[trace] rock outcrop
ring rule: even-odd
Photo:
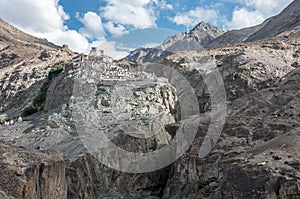
[[[100,198],[111,197],[120,198],[124,197],[133,198],[141,198],[162,195],[168,177],[169,166],[153,173],[145,174],[127,174],[107,167],[92,155],[91,148],[86,148],[89,140],[102,142],[95,135],[89,136],[90,131],[84,131],[83,127],[89,129],[88,121],[79,121],[76,113],[84,114],[81,118],[90,118],[90,120],[97,120],[97,127],[111,139],[114,144],[132,152],[139,151],[156,150],[168,144],[171,136],[164,128],[164,126],[175,122],[174,114],[176,103],[176,90],[164,79],[148,79],[136,81],[107,81],[96,84],[95,96],[92,107],[86,105],[94,95],[90,93],[84,99],[84,93],[90,89],[89,83],[82,80],[80,74],[88,68],[82,68],[78,71],[72,71],[66,70],[52,80],[49,87],[44,112],[40,113],[42,118],[38,118],[33,123],[27,122],[11,127],[0,127],[1,139],[28,148],[37,149],[54,149],[63,152],[66,163],[66,185],[68,189],[68,198]],[[146,139],[137,139],[143,135]],[[150,129],[154,130],[152,135]],[[74,88],[74,84],[79,87]]]
[[[51,151],[42,151],[26,149],[12,145],[0,140],[0,198],[32,199],[36,199],[43,198],[47,199],[60,198],[66,198],[67,194],[67,190],[65,178],[65,165],[62,153]]]

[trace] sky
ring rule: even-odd
[[[294,0],[223,0],[221,1],[213,0],[103,0],[0,0],[0,17],[25,32],[47,40],[58,45],[68,44],[70,49],[76,52],[83,53],[88,53],[89,49],[94,46],[104,49],[107,54],[117,59],[126,56],[130,50],[140,47],[153,47],[163,42],[168,36],[176,34],[178,32],[184,32],[191,29],[200,22],[204,21],[225,31],[234,29],[238,29],[255,25],[262,23],[266,19],[277,14],[290,4]]]

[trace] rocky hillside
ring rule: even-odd
[[[219,141],[208,157],[201,159],[196,157],[208,127],[209,121],[209,116],[201,121],[201,128],[193,145],[188,153],[175,163],[173,176],[167,182],[164,198],[282,198],[298,198],[300,193],[299,184],[299,125],[299,81],[299,43],[300,29],[298,28],[285,32],[274,38],[248,44],[210,50],[209,55],[215,57],[217,65],[223,77],[228,103],[228,112],[226,122]],[[203,52],[189,52],[182,54],[173,54],[160,62],[174,67],[181,71],[185,71],[185,75],[198,92],[200,105],[205,105],[205,97],[202,93],[207,88],[203,78],[203,69],[200,58],[208,55]]]
[[[0,96],[0,113],[7,113],[13,116],[20,114],[25,107],[32,103],[32,99],[38,92],[49,72],[55,64],[72,59],[73,53],[67,48],[63,48],[50,43],[45,40],[39,39],[22,32],[0,19],[0,87],[1,91]]]
[[[73,54],[66,49],[42,45],[41,54],[37,54],[25,65],[17,62],[0,69],[1,73],[14,74],[15,79],[7,79],[7,84],[14,80],[19,84],[29,83],[24,90],[21,100],[5,100],[1,103],[11,104],[7,110],[20,110],[21,104],[32,104],[32,97],[42,90],[45,97],[42,109],[37,113],[30,116],[27,121],[10,126],[0,126],[0,198],[59,198],[82,199],[98,198],[113,199],[162,199],[229,198],[287,198],[296,199],[300,198],[300,92],[300,27],[296,26],[285,30],[275,36],[256,41],[201,51],[189,51],[174,53],[154,63],[140,64],[123,60],[114,62],[118,67],[132,70],[133,79],[102,79],[98,64],[88,64],[77,67],[71,64],[65,65],[63,70],[51,70],[52,64],[71,58]],[[171,159],[174,154],[167,153],[157,161],[155,152],[175,142],[180,143],[171,150],[177,155],[195,130],[195,137],[192,142],[178,159],[170,164],[164,165],[165,161]],[[215,119],[223,116],[218,114],[223,106],[227,106],[225,123],[220,135],[207,133],[212,120],[213,130],[218,125]],[[224,84],[226,99],[223,105],[220,101],[214,101],[212,94],[218,94],[220,90]],[[34,66],[41,76],[23,79],[23,73],[33,70]],[[39,58],[45,49],[51,49],[49,57]],[[209,155],[199,157],[199,150],[204,148]],[[219,73],[221,79],[213,78],[215,70]],[[144,158],[147,153],[155,153],[150,159]],[[151,166],[159,167],[159,170],[150,170]],[[139,164],[138,157],[142,157],[143,164]],[[48,85],[45,90],[38,89],[44,85]],[[115,145],[124,150],[115,150]],[[144,78],[139,78],[142,70]],[[41,85],[37,80],[47,83]],[[211,84],[207,84],[208,78]]]
[[[137,61],[150,62],[155,61],[176,52],[194,50],[201,50],[205,48],[212,40],[223,34],[223,31],[219,30],[218,28],[204,22],[200,22],[195,28],[187,32],[177,34],[173,36],[168,37],[163,43],[163,44],[157,47],[153,48],[141,48],[134,51],[128,56],[125,58],[132,61]]]
[[[300,14],[299,16],[300,2],[296,0],[295,0],[285,9],[278,15],[272,18],[259,30],[250,36],[247,40],[248,41],[253,41],[263,39],[274,36],[287,30],[290,30],[300,25]]]
[[[232,45],[245,42],[248,38],[259,30],[267,24],[270,19],[268,19],[263,23],[256,26],[245,28],[237,30],[233,30],[225,32],[225,33],[211,41],[207,46],[207,48],[215,48],[219,47]]]

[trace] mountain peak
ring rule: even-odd
[[[224,33],[224,32],[216,27],[209,24],[203,21],[202,21],[188,32],[178,33],[175,35],[168,37],[163,43],[163,44],[155,48],[149,49],[144,49],[146,48],[136,50],[126,57],[126,59],[139,62],[139,61],[152,62],[167,56],[173,53],[183,51],[194,51],[203,50],[210,42]]]
[[[203,21],[202,21],[196,25],[191,31],[191,32],[200,31],[206,32],[210,31],[215,32],[223,32],[216,27],[210,24]]]
[[[193,29],[193,30],[196,29],[203,27],[209,26],[211,25],[203,21],[202,21],[196,25]]]

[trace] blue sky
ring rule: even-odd
[[[72,50],[79,52],[87,52],[91,46],[99,46],[105,50],[108,54],[116,58],[119,58],[126,55],[128,51],[141,46],[154,46],[161,42],[168,36],[191,29],[200,22],[204,21],[216,26],[224,30],[237,29],[258,24],[264,21],[265,19],[277,14],[289,4],[293,0],[223,0],[223,1],[211,0],[101,0],[1,0],[0,5],[0,17],[24,31],[38,37],[45,38],[54,43],[59,45],[68,44]]]

